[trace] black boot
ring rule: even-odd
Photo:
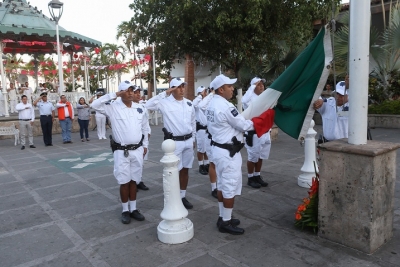
[[[211,193],[211,194],[214,198],[218,198],[217,193],[217,189],[214,189]]]
[[[137,185],[137,189],[145,190],[149,190],[149,189],[142,181],[138,184]]]
[[[262,186],[254,180],[254,177],[250,177],[249,179],[248,177],[248,182],[247,184],[252,187],[255,188],[259,188]]]
[[[219,229],[220,232],[223,233],[228,233],[234,235],[240,235],[244,234],[244,229],[233,225],[232,224],[231,220],[229,221],[224,221],[220,224]]]
[[[259,175],[257,176],[253,176],[254,181],[258,183],[263,187],[269,186],[268,185],[268,183],[264,181],[263,180],[261,176]]]
[[[207,175],[208,173],[205,169],[204,167],[206,166],[203,165],[199,165],[199,173],[203,175]]]
[[[205,165],[205,170],[206,170],[208,174],[209,170],[209,164],[205,164],[204,167]]]
[[[238,226],[240,224],[240,220],[235,218],[232,218],[231,220],[231,224],[234,226]],[[219,217],[217,221],[217,227],[219,228],[223,221],[222,217]]]

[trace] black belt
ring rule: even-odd
[[[198,131],[204,129],[206,130],[207,128],[207,126],[203,125],[199,122],[196,122],[196,131]]]
[[[131,144],[123,146],[121,144],[117,143],[115,143],[115,149],[118,150],[135,150],[140,147],[141,147],[143,142],[144,136],[143,134],[142,137],[142,138],[138,144]]]
[[[39,115],[42,116],[46,116],[44,117],[53,116],[51,115]]]
[[[21,121],[30,121],[32,119],[18,119]]]
[[[216,142],[212,140],[211,143],[211,145],[216,146],[223,149],[230,150],[232,149],[233,145],[234,144],[221,144]]]
[[[173,135],[172,140],[177,141],[184,141],[189,139],[192,138],[192,133],[189,134],[181,136],[174,136]]]

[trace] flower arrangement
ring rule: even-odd
[[[301,227],[302,230],[305,227],[311,227],[315,233],[318,229],[318,195],[319,179],[319,175],[317,172],[315,177],[312,178],[312,184],[308,192],[309,196],[306,198],[304,198],[302,204],[299,205],[295,214],[295,224],[297,227]]]

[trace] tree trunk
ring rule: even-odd
[[[186,54],[185,56],[186,60],[185,67],[185,81],[187,84],[185,88],[185,97],[190,100],[193,100],[195,96],[194,79],[194,64],[192,56],[190,54]]]

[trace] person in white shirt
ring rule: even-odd
[[[339,82],[336,86],[336,97],[331,97],[324,99],[319,99],[314,102],[313,106],[321,115],[323,123],[323,136],[327,141],[331,141],[343,138],[348,138],[348,115],[347,115],[349,108],[348,97],[345,82]]]
[[[21,103],[17,104],[16,107],[17,112],[18,110],[19,116],[19,127],[21,138],[21,150],[25,150],[25,143],[26,131],[28,131],[28,135],[29,145],[30,148],[35,148],[33,141],[33,131],[32,126],[34,122],[35,118],[34,110],[32,105],[31,104],[27,102],[27,97],[26,95],[22,95],[21,99]]]
[[[26,95],[28,100],[28,103],[32,103],[32,98],[33,90],[30,86],[29,88],[29,83],[27,82],[26,81],[24,86],[21,86],[20,90],[20,94],[22,95]]]
[[[17,92],[15,86],[14,88],[14,83],[10,83],[10,86],[7,90],[9,96],[10,102],[10,112],[13,113],[18,112],[15,109],[15,108],[17,104]]]
[[[207,88],[203,86],[197,87],[197,97],[193,101],[193,105],[195,109],[196,119],[196,136],[197,152],[197,156],[199,167],[199,172],[203,175],[207,175],[209,167],[209,161],[206,152],[206,139],[209,140],[206,134],[207,124],[207,120],[205,116],[203,111],[198,108],[199,104],[207,95]]]
[[[186,83],[179,78],[173,78],[170,83],[170,88],[148,100],[145,107],[150,110],[157,110],[162,113],[164,126],[164,139],[171,139],[175,141],[176,147],[174,152],[180,159],[178,167],[179,171],[180,191],[182,202],[186,209],[192,209],[193,205],[186,199],[186,193],[189,177],[189,170],[192,166],[194,158],[194,142],[196,134],[195,112],[192,102],[184,97],[184,92]]]
[[[258,138],[254,131],[248,131],[245,145],[247,150],[248,156],[247,162],[248,178],[248,185],[254,188],[266,187],[269,184],[263,180],[260,173],[262,166],[263,160],[269,158],[270,151],[271,147],[271,141],[270,130],[259,138]],[[264,87],[265,79],[254,77],[251,81],[251,85],[245,94],[242,99],[244,109],[247,108],[250,104],[253,101],[264,91]]]
[[[234,204],[235,196],[241,194],[242,184],[242,174],[241,170],[242,160],[240,150],[243,146],[243,132],[254,129],[253,122],[244,118],[233,105],[228,100],[232,98],[234,89],[233,85],[237,79],[231,79],[221,74],[211,82],[210,87],[215,90],[215,94],[208,106],[206,111],[207,123],[207,127],[212,137],[212,156],[216,169],[218,180],[218,193],[219,215],[217,222],[217,226],[220,232],[229,233],[235,235],[239,235],[244,233],[244,229],[236,226],[241,222],[237,219],[232,219],[232,212]]]
[[[120,185],[120,194],[122,205],[122,214],[121,219],[122,223],[126,224],[130,223],[131,218],[142,222],[145,218],[136,208],[136,196],[137,186],[141,181],[143,166],[143,158],[147,152],[148,142],[148,131],[149,127],[147,114],[145,108],[141,105],[137,103],[140,98],[140,91],[135,86],[128,81],[125,81],[120,84],[116,93],[113,92],[105,95],[93,101],[92,108],[108,117],[113,125],[112,130],[113,135],[111,141],[114,158],[114,175]],[[118,99],[110,103],[109,101],[116,98]]]
[[[96,122],[97,133],[99,140],[103,139],[107,139],[106,136],[106,123],[107,119],[105,115],[99,112],[96,112],[95,116]],[[90,104],[94,101],[95,96],[98,96],[97,97],[97,99],[101,97],[103,95],[103,91],[99,91],[95,94],[97,95],[93,96],[89,101],[89,105]]]

